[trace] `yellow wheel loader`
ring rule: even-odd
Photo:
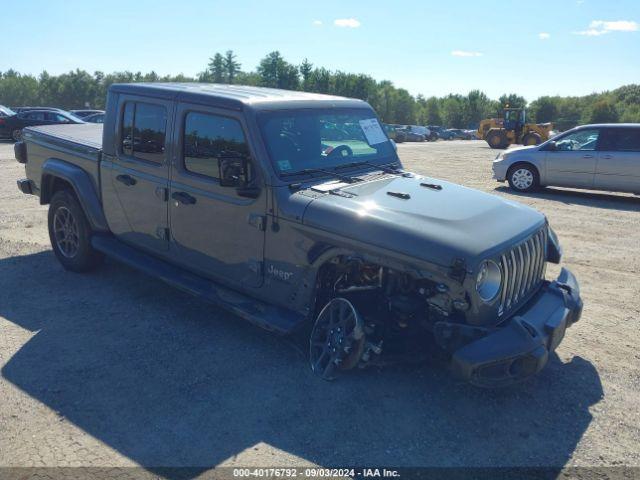
[[[482,139],[485,139],[491,148],[498,149],[506,149],[510,144],[536,145],[548,140],[552,125],[551,123],[540,124],[526,123],[526,110],[521,108],[510,108],[506,107],[503,112],[503,118],[496,118],[486,119],[481,121],[478,129],[477,136]]]

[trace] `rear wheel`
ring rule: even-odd
[[[540,135],[536,133],[528,133],[523,137],[522,144],[527,146],[538,145],[542,142],[542,139]]]
[[[48,220],[49,235],[54,253],[59,261],[65,269],[76,272],[83,272],[91,270],[101,263],[103,258],[102,254],[93,249],[90,242],[92,233],[90,225],[81,206],[73,193],[68,190],[61,190],[54,194],[49,207]]]
[[[495,130],[489,132],[486,138],[486,140],[489,146],[494,149],[505,149],[508,145],[508,141],[504,132],[499,130]]]
[[[21,140],[22,138],[22,130],[20,129],[16,129],[12,131],[11,136],[12,139],[17,142]]]
[[[520,192],[529,192],[537,190],[539,187],[539,175],[536,168],[529,164],[516,164],[510,168],[507,174],[507,179],[510,186],[513,189]]]

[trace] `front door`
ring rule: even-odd
[[[599,189],[640,193],[640,128],[634,127],[617,127],[607,129],[603,132],[604,138],[602,148],[599,154],[595,179],[595,187]]]
[[[219,157],[251,158],[252,154],[248,144],[242,117],[236,112],[194,105],[181,104],[176,111],[176,143],[178,150],[174,156],[170,188],[169,212],[172,243],[170,247],[176,249],[178,261],[189,269],[227,284],[243,287],[256,287],[261,285],[264,242],[264,216],[266,212],[266,195],[263,187],[254,199],[244,196],[234,187],[221,186],[219,179]],[[256,169],[250,165],[249,171],[255,185],[259,180]]]
[[[166,140],[166,132],[169,131],[172,103],[161,100],[152,99],[141,101],[123,97],[119,103],[119,114],[116,139],[117,147],[115,156],[104,158],[102,167],[103,177],[102,181],[104,210],[111,231],[123,241],[153,252],[161,253],[168,250],[168,177],[170,152]]]
[[[556,141],[556,150],[548,151],[546,155],[546,180],[544,184],[580,188],[593,188],[598,153],[597,148],[600,129],[584,129],[564,136]]]

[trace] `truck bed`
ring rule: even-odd
[[[36,195],[40,191],[43,166],[48,159],[54,159],[63,161],[81,168],[90,175],[93,186],[96,192],[100,192],[99,183],[99,168],[102,152],[102,138],[103,126],[99,124],[69,124],[28,127],[23,130],[23,139],[26,145],[27,155],[27,162],[25,166],[27,177],[32,182]]]
[[[97,150],[102,150],[102,138],[103,124],[85,123],[87,124],[69,124],[53,125],[30,127],[25,128],[24,133],[28,136],[29,132],[33,132],[38,136],[42,136],[47,137],[46,141],[56,140],[60,142],[66,142]]]

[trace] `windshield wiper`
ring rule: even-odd
[[[328,170],[320,168],[308,168],[302,170],[291,172],[282,173],[280,177],[288,177],[300,175],[312,175],[318,173],[323,173],[331,176],[348,183],[353,183],[362,180],[337,173],[335,170]]]
[[[376,168],[386,173],[404,174],[405,172],[400,168],[387,165],[381,165],[366,161],[360,161],[341,165],[336,167],[336,169],[341,169],[355,167],[364,165]]]

